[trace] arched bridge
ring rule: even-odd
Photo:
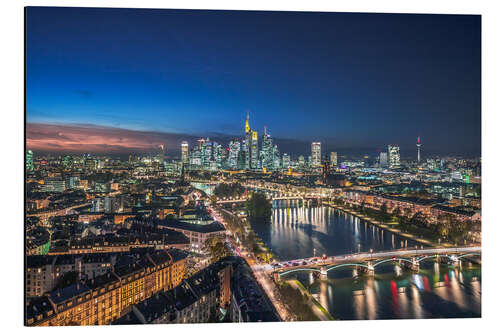
[[[481,256],[481,247],[462,247],[460,248],[433,248],[415,249],[411,250],[407,249],[388,251],[375,252],[371,253],[367,252],[341,256],[328,257],[324,260],[317,258],[310,258],[300,259],[279,263],[279,265],[287,265],[284,267],[277,268],[276,271],[280,277],[285,276],[288,274],[301,271],[316,272],[325,275],[332,270],[350,267],[363,269],[371,273],[375,271],[376,267],[388,262],[399,262],[414,269],[418,269],[419,263],[425,260],[440,258],[445,258],[450,261],[457,262],[461,259],[466,257]],[[273,269],[270,265],[261,269],[266,270]]]

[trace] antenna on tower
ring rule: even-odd
[[[268,126],[264,125],[264,135],[267,135],[267,127]]]
[[[421,143],[420,136],[418,136],[417,139],[417,145],[416,143],[417,149],[417,163],[419,163],[420,165],[421,155],[421,148],[422,144]]]

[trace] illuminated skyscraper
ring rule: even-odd
[[[237,169],[238,167],[238,159],[240,154],[241,144],[238,140],[232,140],[234,141],[230,141],[229,146],[228,163],[228,167],[231,169]]]
[[[183,141],[181,144],[181,160],[183,164],[187,165],[189,162],[189,145],[187,141]]]
[[[273,170],[277,170],[280,169],[280,161],[281,163],[280,153],[278,148],[277,145],[274,145],[273,148],[273,153],[272,151],[273,159]]]
[[[250,148],[251,146],[250,153],[250,165],[252,169],[257,169],[258,167],[259,158],[258,139],[258,132],[256,131],[252,131],[251,139],[251,143]]]
[[[327,179],[330,174],[330,163],[327,157],[327,155],[326,153],[323,160],[322,169],[322,178],[323,184],[327,184]]]
[[[242,150],[242,156],[244,169],[250,169],[251,164],[250,159],[251,161],[251,153],[252,137],[252,133],[251,129],[249,125],[249,113],[247,113],[247,116],[245,122],[245,136],[243,142],[241,152]]]
[[[158,161],[162,164],[163,164],[165,157],[165,148],[163,144],[161,144],[160,146],[159,144],[158,151]]]
[[[395,145],[388,145],[389,169],[395,169],[400,167],[400,151],[399,146]]]
[[[205,140],[203,139],[199,139],[196,146],[192,149],[192,151],[190,155],[190,167],[193,169],[201,169],[201,168],[203,164],[204,144]]]
[[[212,146],[213,156],[213,161],[215,162],[216,168],[217,169],[223,168],[222,167],[222,146],[216,142],[213,142]]]
[[[247,112],[247,115],[245,123],[245,134],[251,133],[250,132],[251,130],[249,124],[249,112]]]
[[[338,163],[337,158],[337,152],[330,152],[330,166],[332,167],[336,167]]]
[[[264,133],[262,137],[262,141],[260,155],[260,160],[262,168],[267,168],[265,169],[269,170],[273,169],[273,145],[271,135],[267,134],[267,130],[265,126],[264,128]]]
[[[242,142],[241,157],[240,155],[241,165],[242,165],[241,169],[246,169],[247,171],[250,167],[250,147],[251,139],[249,134],[247,134],[245,139]]]
[[[381,169],[382,168],[387,168],[388,164],[388,159],[387,152],[381,152],[379,156],[379,161]]]
[[[32,171],[34,169],[33,160],[33,152],[31,150],[27,150],[26,155],[26,169],[30,171]]]
[[[287,170],[291,165],[291,161],[290,156],[286,153],[283,154],[282,163],[282,169]]]
[[[319,168],[321,165],[321,143],[319,142],[313,142],[311,146],[311,166],[314,168]]]
[[[302,171],[305,167],[305,159],[303,155],[300,155],[298,158],[298,166]]]

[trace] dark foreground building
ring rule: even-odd
[[[226,257],[200,271],[184,281],[176,287],[165,292],[158,292],[150,298],[133,306],[131,312],[112,323],[117,325],[124,324],[158,324],[181,323],[240,322],[267,322],[280,320],[274,307],[256,281],[251,270],[246,261],[238,257]]]

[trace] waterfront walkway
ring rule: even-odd
[[[314,313],[321,321],[325,321],[334,320],[334,319],[328,311],[316,300],[298,280],[290,280],[288,282],[291,287],[295,289],[300,291],[300,293],[308,298],[308,304]]]

